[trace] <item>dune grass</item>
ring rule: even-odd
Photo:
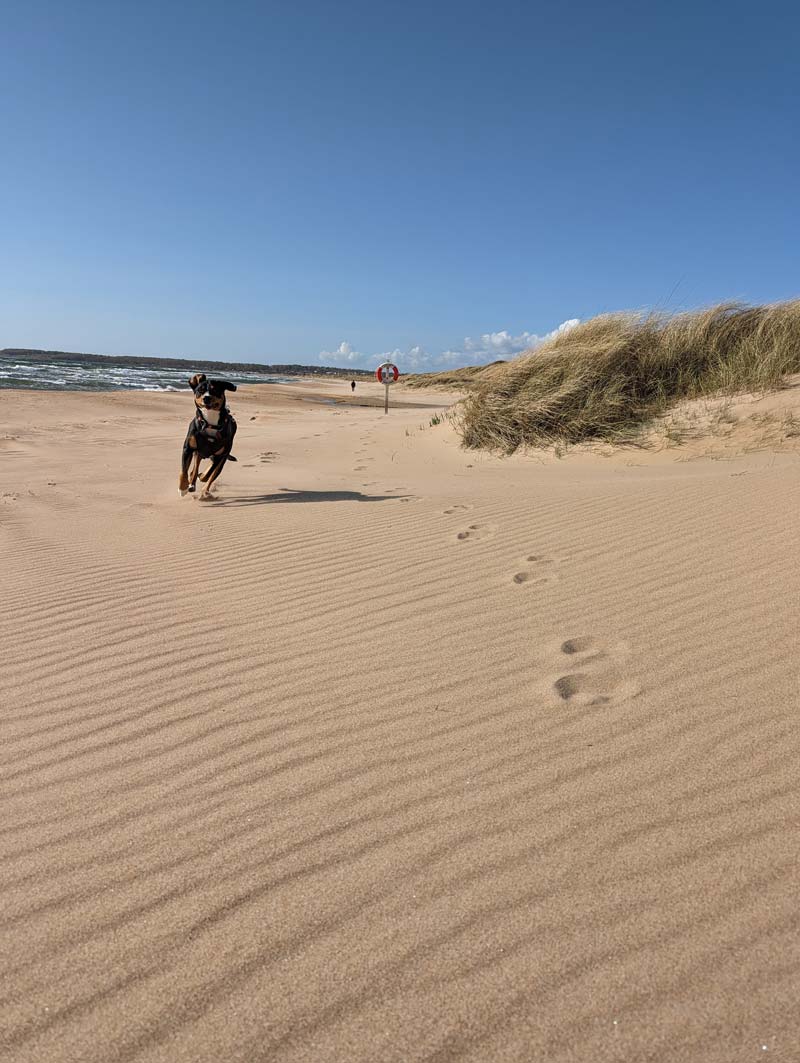
[[[790,373],[800,372],[800,304],[799,300],[766,306],[750,307],[732,303],[675,315],[624,313],[599,316],[557,335],[537,349],[509,362],[481,368],[485,372],[434,374],[425,378],[430,383],[466,388],[469,392],[459,409],[458,424],[466,446],[511,452],[522,446],[538,446],[596,440],[620,441],[633,438],[645,425],[683,399],[776,389]]]
[[[504,360],[499,360],[483,365],[461,367],[435,373],[413,374],[406,375],[402,379],[404,385],[411,388],[436,388],[456,390],[468,390],[479,384],[487,383],[498,378],[502,373],[503,368],[510,364]]]

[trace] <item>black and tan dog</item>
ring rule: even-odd
[[[208,499],[210,490],[228,460],[237,461],[231,453],[237,425],[226,405],[225,391],[237,391],[236,385],[224,380],[209,379],[202,373],[190,377],[189,384],[194,392],[196,415],[190,424],[183,447],[179,487],[181,495],[195,491],[201,460],[211,459],[211,466],[199,479],[205,485],[198,498]]]

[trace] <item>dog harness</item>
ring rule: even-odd
[[[217,424],[213,425],[208,422],[199,408],[191,428],[197,443],[197,450],[201,457],[210,457],[222,447],[231,443],[235,432],[235,422],[227,408],[223,407],[219,412],[219,419]]]

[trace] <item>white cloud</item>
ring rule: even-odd
[[[550,338],[573,327],[579,323],[579,319],[569,319],[547,334],[540,335],[525,331],[515,336],[506,330],[482,334],[477,340],[466,336],[462,348],[445,351],[440,358],[449,365],[474,365],[483,364],[500,359],[509,359],[526,350],[534,349]]]
[[[375,355],[375,366],[384,361],[391,361],[398,365],[398,368],[405,372],[426,371],[432,357],[422,346],[417,345],[404,352],[399,349]]]
[[[346,366],[369,369],[375,368],[384,361],[394,361],[403,372],[424,371],[429,368],[431,356],[424,348],[418,345],[404,351],[398,349],[372,354],[365,354],[354,349],[350,342],[344,341],[334,351],[324,350],[320,352],[318,358],[321,363],[334,366]]]
[[[344,361],[352,364],[367,356],[363,355],[359,352],[355,351],[349,342],[344,341],[333,351],[322,350],[319,355],[319,360],[325,364],[339,366]]]
[[[568,319],[563,322],[555,329],[545,337],[547,339],[573,328],[581,323],[579,318],[574,318],[572,319]]]
[[[484,333],[478,338],[465,337],[461,348],[447,350],[437,355],[432,354],[419,344],[405,351],[398,349],[372,354],[365,354],[355,350],[349,342],[344,341],[333,351],[321,351],[318,360],[326,365],[345,366],[372,369],[384,361],[390,360],[396,363],[402,372],[426,372],[448,367],[483,364],[500,359],[509,359],[523,351],[536,348],[546,340],[579,324],[579,319],[569,319],[547,334],[541,335],[525,331],[515,336],[506,330]]]

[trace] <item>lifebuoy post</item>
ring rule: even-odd
[[[390,385],[397,381],[399,374],[397,366],[387,360],[376,368],[376,377],[379,382],[384,384],[385,388],[385,408],[383,412],[388,413],[388,407],[389,389]]]

